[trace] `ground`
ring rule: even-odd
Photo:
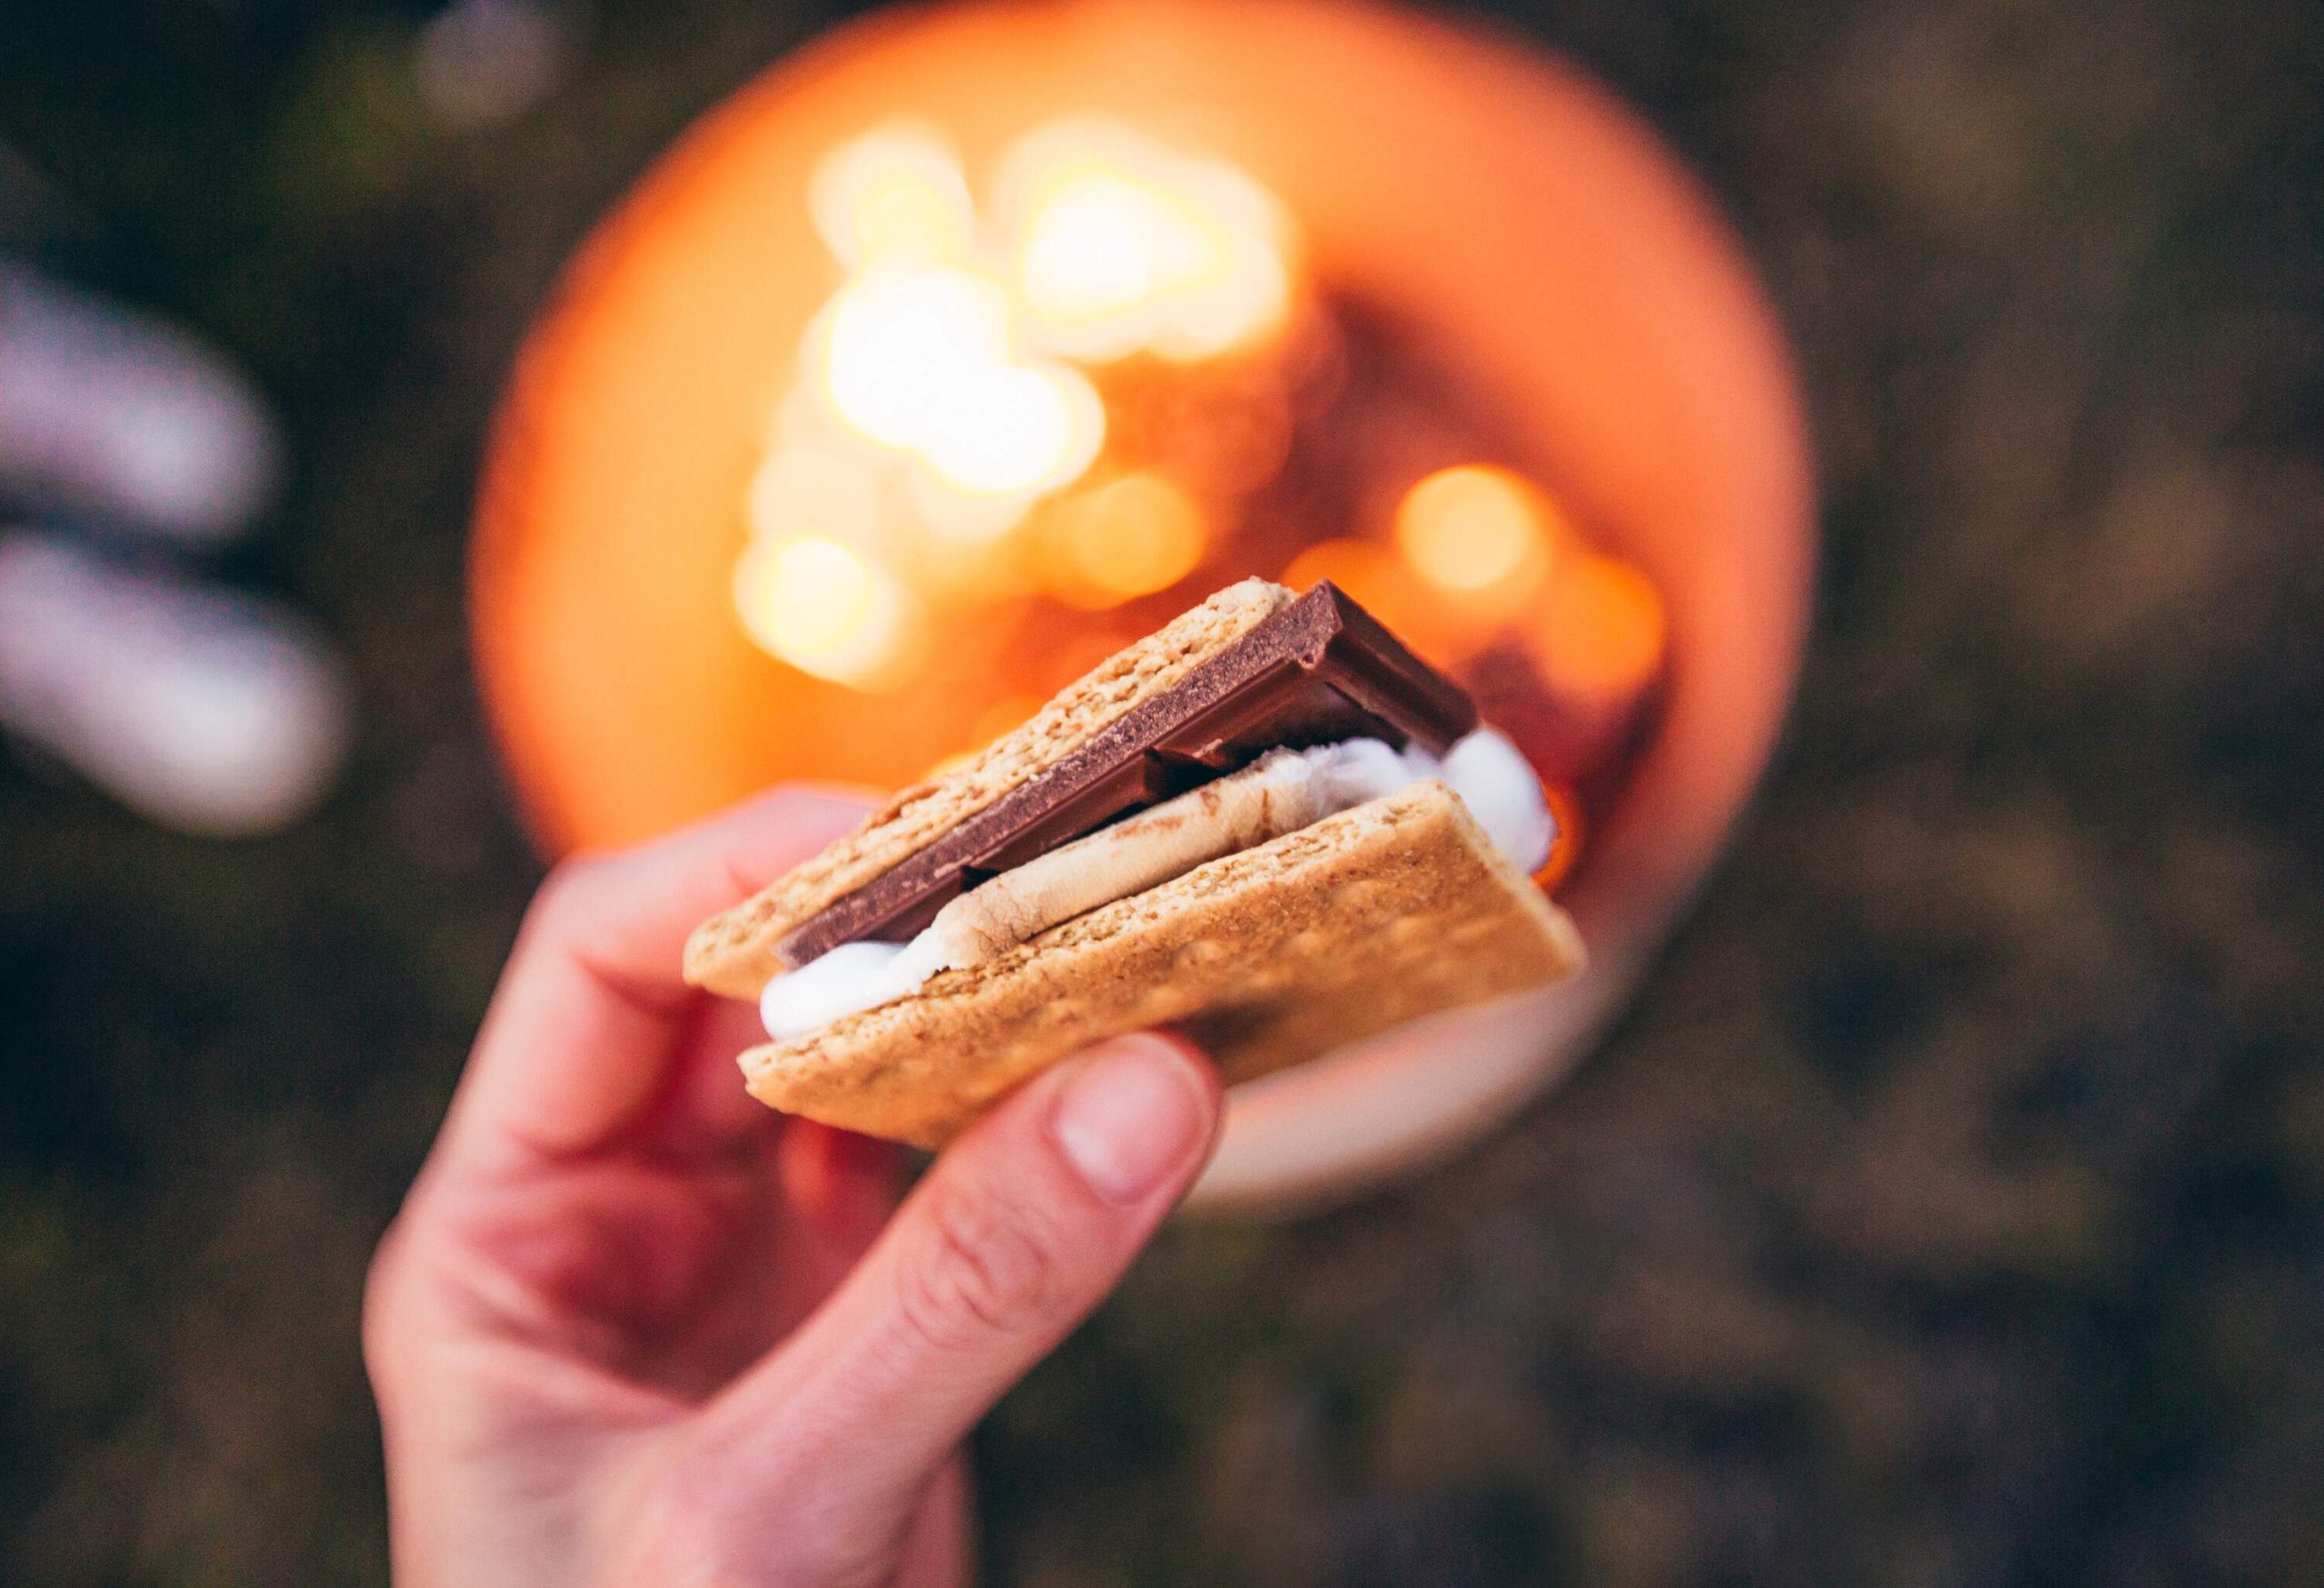
[[[1813,649],[1792,729],[1730,855],[1623,1025],[1574,1081],[1471,1159],[1404,1192],[1304,1226],[1177,1230],[1100,1317],[1004,1406],[978,1443],[993,1580],[1046,1583],[2312,1582],[2324,1528],[2324,12],[2309,5],[1970,0],[1953,5],[1579,1],[1505,13],[1613,82],[1699,166],[1763,271],[1799,348],[1819,445],[1826,551]],[[48,201],[1,171],[0,245],[185,318],[245,361],[287,415],[298,468],[290,500],[230,571],[318,610],[354,657],[363,727],[348,784],[319,818],[272,842],[214,845],[145,828],[30,755],[0,760],[0,1577],[38,1583],[377,1583],[386,1575],[377,1435],[354,1346],[363,1262],[428,1142],[538,864],[515,825],[468,678],[459,577],[481,429],[523,324],[588,222],[687,118],[837,11],[722,0],[601,4],[578,78],[511,128],[454,135],[419,116],[407,70],[416,5],[163,0],[105,7],[0,5],[0,137],[46,179]]]

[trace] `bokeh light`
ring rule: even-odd
[[[837,446],[796,441],[770,452],[752,479],[745,510],[753,535],[773,538],[808,533],[822,534],[853,542],[866,541],[874,534],[882,516],[881,484],[875,473],[854,453]]]
[[[1494,616],[1512,615],[1525,605],[1550,569],[1554,549],[1552,509],[1541,493],[1521,478],[1502,468],[1472,464],[1443,469],[1424,478],[1408,491],[1396,512],[1393,532],[1398,552],[1413,571],[1441,593]]]
[[[808,201],[816,230],[844,274],[807,332],[799,378],[775,404],[767,452],[745,495],[748,539],[734,581],[745,631],[761,648],[820,677],[869,690],[907,675],[897,661],[931,643],[926,628],[993,601],[1044,593],[1096,610],[1168,588],[1198,567],[1209,536],[1207,515],[1186,478],[1132,471],[1053,517],[1051,539],[1033,557],[1015,534],[1042,499],[1074,487],[1104,454],[1109,425],[1105,398],[1081,367],[1145,351],[1177,362],[1205,360],[1262,337],[1285,321],[1293,294],[1293,230],[1276,201],[1236,168],[1180,152],[1117,123],[1084,118],[1049,123],[1010,143],[995,165],[995,211],[981,216],[960,154],[940,128],[906,119],[881,123],[832,150],[811,174]],[[812,614],[794,606],[803,589],[822,589],[832,610]]]
[[[1532,873],[1531,881],[1545,892],[1553,893],[1573,869],[1584,847],[1586,814],[1583,803],[1573,788],[1559,784],[1544,784],[1544,795],[1556,828],[1550,853],[1542,865]]]
[[[1009,304],[1005,294],[990,281],[956,267],[882,266],[852,279],[841,291],[829,310],[822,339],[822,390],[835,418],[868,439],[901,450],[918,448],[980,380],[1009,360]]]
[[[965,492],[1004,497],[1027,496],[1070,481],[1087,469],[1103,441],[1103,404],[1084,376],[1065,366],[1002,363],[965,372],[945,399],[925,413],[916,451],[944,479]]]
[[[1564,560],[1550,585],[1542,616],[1531,628],[1533,653],[1548,684],[1556,693],[1609,700],[1631,698],[1647,688],[1662,667],[1667,641],[1667,616],[1660,594],[1651,580],[1634,565],[1610,556],[1586,554]]]
[[[1142,471],[1128,475],[1059,502],[1051,517],[1046,569],[1053,593],[1071,605],[1091,608],[1110,607],[1169,587],[1189,574],[1201,559],[1207,538],[1202,509],[1186,490],[1164,476]]]
[[[875,261],[944,261],[962,258],[972,245],[976,217],[968,182],[956,151],[939,130],[918,122],[897,122],[877,127],[835,150],[815,171],[810,192],[811,211],[819,233],[839,261],[853,270]]]
[[[817,676],[865,687],[894,682],[917,662],[911,596],[859,551],[824,536],[803,536],[785,540],[756,540],[737,565],[734,582],[735,606],[753,638],[769,652]]]
[[[1265,334],[1282,322],[1291,296],[1286,222],[1275,200],[1244,173],[1220,163],[1194,159],[1119,123],[1092,119],[1059,123],[1025,136],[1004,159],[998,182],[1003,226],[1014,236],[1013,277],[1038,334],[1059,352],[1096,362],[1144,350],[1180,362],[1208,359]]]

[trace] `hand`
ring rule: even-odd
[[[892,1159],[879,1143],[773,1115],[744,1096],[732,1056],[755,1037],[751,1010],[692,994],[676,979],[682,942],[692,924],[752,893],[859,818],[855,805],[787,792],[645,848],[559,867],[529,913],[437,1144],[375,1261],[365,1307],[365,1354],[382,1414],[396,1581],[402,1584],[921,1584],[966,1580],[970,1534],[960,1444],[980,1415],[1108,1293],[1200,1169],[1216,1135],[1219,1091],[1210,1067],[1180,1042],[1149,1035],[1119,1039],[1029,1082],[945,1151],[891,1218]]]

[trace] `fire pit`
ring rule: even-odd
[[[1236,577],[1339,582],[1467,685],[1526,748],[1574,833],[1541,878],[1581,921],[1596,957],[1584,978],[1524,1002],[1443,1018],[1234,1092],[1226,1137],[1196,1201],[1283,1207],[1352,1190],[1472,1139],[1561,1071],[1615,1007],[1710,861],[1766,755],[1794,679],[1813,554],[1805,439],[1779,335],[1732,246],[1687,178],[1618,105],[1557,63],[1403,13],[1309,0],[1081,0],[910,12],[855,25],[750,85],[684,138],[586,245],[524,351],[497,431],[480,507],[473,596],[485,694],[534,824],[548,848],[637,838],[790,776],[895,786],[1005,730],[1098,657]]]

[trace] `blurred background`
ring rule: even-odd
[[[1699,169],[1735,222],[1797,341],[1819,445],[1826,543],[1816,635],[1788,737],[1732,853],[1606,1050],[1512,1131],[1413,1189],[1303,1226],[1184,1228],[979,1436],[989,1568],[1004,1583],[2306,1582],[2324,1550],[2324,13],[2308,3],[1583,4],[1492,9],[1611,82]],[[374,5],[184,0],[89,7],[0,4],[0,377],[37,302],[50,340],[136,363],[177,453],[94,449],[105,490],[58,491],[54,429],[0,405],[0,464],[15,463],[0,566],[0,1579],[43,1583],[379,1583],[386,1572],[377,1434],[354,1344],[363,1264],[429,1139],[539,864],[517,824],[472,686],[461,581],[483,429],[525,325],[587,226],[692,116],[849,8],[702,1]],[[241,737],[236,775],[182,757],[162,783],[123,788],[56,725],[124,707],[129,685],[58,701],[146,658],[192,686],[162,722],[299,724]],[[168,430],[192,390],[211,429]]]

